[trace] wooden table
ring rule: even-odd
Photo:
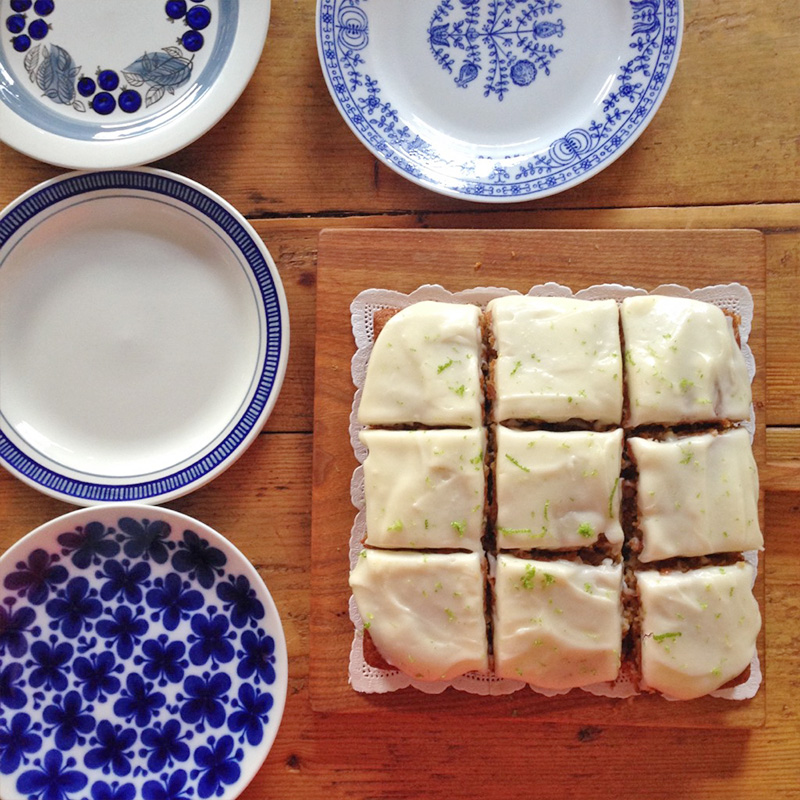
[[[275,0],[269,38],[258,70],[238,104],[209,134],[158,165],[199,181],[223,195],[251,220],[274,255],[286,288],[292,319],[291,359],[281,398],[263,433],[241,461],[207,487],[170,504],[227,534],[256,563],[282,613],[290,656],[289,696],[281,731],[264,767],[243,798],[362,798],[609,797],[664,798],[800,798],[800,558],[797,553],[797,513],[800,508],[800,327],[797,315],[800,283],[800,6],[792,0],[687,0],[684,46],[675,81],[654,122],[628,153],[604,172],[574,190],[541,201],[497,208],[444,198],[414,186],[378,163],[355,139],[332,105],[316,61],[312,0]],[[308,688],[310,585],[310,518],[316,258],[319,231],[325,227],[525,228],[757,228],[765,234],[767,251],[767,468],[762,478],[766,486],[766,723],[761,729],[711,732],[505,721],[430,713],[412,716],[324,715],[311,711]],[[5,548],[35,526],[71,508],[0,474],[0,547]],[[62,172],[0,146],[0,207],[38,182]]]

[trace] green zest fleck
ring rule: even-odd
[[[391,525],[387,529],[387,531],[392,532],[397,532],[402,531],[404,527],[402,520],[398,519]]]
[[[532,534],[532,529],[528,528],[516,528],[518,529],[501,527],[497,529],[501,534],[505,535],[528,534]]]
[[[370,628],[371,624],[370,622],[365,622],[363,625],[364,630],[368,630]]]
[[[544,508],[544,518],[545,522],[549,521],[549,510],[550,502],[548,499],[545,503]]]
[[[463,537],[465,533],[466,525],[466,521],[451,521],[451,526],[457,533],[459,537]]]
[[[522,365],[520,361],[516,361],[514,367],[509,375],[514,376],[517,371],[519,370]]]
[[[636,364],[633,358],[632,352],[630,350],[626,350],[625,355],[625,362],[629,364],[631,366],[636,366]]]
[[[527,473],[531,472],[529,468],[523,465],[519,462],[512,456],[506,452],[505,456],[509,461],[520,469]]]
[[[429,529],[429,520],[426,518],[424,521],[424,527],[426,530]]]
[[[668,639],[676,639],[682,636],[681,632],[668,632],[660,634],[653,636],[653,640],[660,643],[661,642]]]
[[[589,539],[593,537],[595,533],[593,526],[590,523],[586,522],[580,525],[577,532],[581,537]]]
[[[613,500],[620,482],[620,478],[618,476],[615,480],[612,490],[609,497],[608,506],[608,515],[609,519],[613,519]]]
[[[679,385],[682,392],[684,393],[688,392],[689,389],[694,386],[694,382],[687,379],[681,380]]]
[[[470,463],[476,466],[481,465],[483,462],[483,452],[480,452],[478,455],[471,459],[470,458]]]
[[[447,362],[443,364],[438,366],[437,370],[437,374],[440,374],[455,363],[451,357]]]
[[[543,577],[543,586],[547,587],[555,583],[556,579],[554,575],[547,573],[545,573]]]
[[[589,594],[593,594],[593,590],[591,584],[587,582],[587,583],[584,584],[584,588],[585,592]]]
[[[360,554],[360,558],[366,559],[367,557],[367,550],[362,550]]]
[[[442,590],[443,586],[441,582],[437,582],[434,586],[434,591],[437,592],[441,590]]]
[[[448,608],[444,609],[448,617],[449,621],[454,622],[456,617],[452,610]]]
[[[461,397],[463,397],[467,388],[463,384],[458,387],[459,388],[453,389],[454,393]]]
[[[536,572],[536,568],[532,565],[529,564],[525,566],[525,574],[519,580],[524,589],[530,590],[534,588],[534,580]]]
[[[680,452],[685,455],[680,461],[681,464],[689,464],[692,460],[694,456],[693,452],[689,449],[680,448]]]

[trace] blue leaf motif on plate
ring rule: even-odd
[[[146,599],[148,605],[155,610],[151,617],[152,621],[157,621],[159,617],[159,612],[163,612],[162,623],[168,632],[176,629],[181,621],[189,618],[191,612],[196,611],[203,606],[203,596],[201,592],[191,588],[191,584],[187,581],[183,581],[177,573],[169,573],[164,579],[158,578],[154,581],[154,587],[147,592]]]
[[[235,711],[229,718],[229,729],[234,732],[242,732],[240,742],[246,738],[249,744],[254,746],[259,745],[263,738],[263,726],[267,723],[269,718],[268,714],[274,703],[272,695],[268,692],[259,693],[249,684],[244,684],[239,688],[238,699],[239,710]]]
[[[127,676],[126,689],[122,691],[120,698],[114,703],[114,713],[128,722],[133,721],[137,727],[144,727],[150,723],[152,717],[157,716],[166,702],[165,694],[154,690],[152,682],[145,682],[140,675],[134,673]]]
[[[201,725],[205,721],[213,728],[221,728],[225,721],[225,710],[223,702],[227,701],[226,692],[231,688],[231,679],[226,673],[215,674],[212,678],[207,672],[200,676],[189,676],[183,685],[188,697],[178,696],[178,700],[185,700],[180,711],[181,718],[188,724],[197,724]]]
[[[0,773],[10,774],[16,771],[20,765],[29,763],[26,755],[37,753],[41,747],[42,741],[41,736],[34,732],[31,718],[27,713],[19,712],[11,719],[10,724],[4,720],[0,721]]]
[[[77,577],[70,580],[65,589],[60,591],[57,597],[47,602],[46,611],[52,619],[50,627],[57,630],[60,626],[63,633],[67,638],[72,639],[77,638],[84,628],[91,631],[92,627],[90,620],[100,617],[102,610],[102,604],[96,599],[97,589],[91,589],[88,580],[83,577]]]
[[[19,680],[22,675],[23,669],[22,665],[18,663],[10,663],[0,671],[0,706],[5,706],[11,709],[19,709],[25,706],[27,702],[27,697],[18,684]]]
[[[146,53],[121,71],[131,86],[139,86],[146,85],[150,87],[145,98],[145,103],[148,107],[157,102],[162,98],[165,92],[174,93],[175,89],[181,87],[191,79],[193,64],[192,59],[187,59],[180,48],[168,47],[160,51]]]
[[[88,778],[80,771],[73,768],[77,766],[76,760],[71,757],[64,761],[62,754],[59,750],[49,750],[45,756],[43,762],[38,760],[35,763],[38,768],[24,772],[20,776],[16,784],[17,791],[36,799],[41,798],[48,800],[77,800],[79,792],[88,784]]]
[[[55,744],[59,750],[64,751],[71,749],[77,743],[84,744],[84,737],[93,731],[95,724],[92,706],[83,707],[80,694],[76,691],[70,691],[63,698],[57,695],[53,704],[45,707],[43,711],[43,719],[46,724],[52,726],[55,730]]]
[[[99,522],[93,521],[82,527],[78,526],[76,530],[59,534],[57,540],[62,547],[62,555],[71,555],[72,562],[80,569],[87,569],[91,564],[100,565],[102,558],[111,558],[117,555],[120,549],[119,544],[111,538],[115,531]]]
[[[216,614],[216,608],[212,606],[208,610],[208,616],[198,614],[193,617],[191,623],[192,633],[188,638],[190,645],[189,657],[193,665],[202,666],[210,659],[213,667],[232,661],[235,652],[230,640],[236,637],[233,632],[229,633],[229,620],[224,614]]]
[[[34,642],[30,651],[32,659],[26,666],[34,666],[29,678],[29,683],[32,688],[43,687],[61,692],[65,690],[68,684],[67,675],[69,668],[68,664],[74,652],[72,645],[67,642],[58,643],[58,638],[54,634],[51,638],[51,644],[41,641]]]
[[[35,76],[36,84],[48,98],[59,104],[71,105],[75,97],[75,79],[80,70],[67,51],[56,45],[51,45],[48,51],[47,46],[42,46],[41,54]]]
[[[4,580],[5,588],[17,593],[19,597],[26,597],[29,602],[34,605],[40,605],[46,602],[50,592],[57,585],[65,582],[69,575],[67,569],[57,563],[60,557],[56,554],[51,554],[40,548],[36,548],[28,557],[27,562],[21,561],[16,564],[16,571],[7,575]]]
[[[263,604],[258,600],[255,590],[251,586],[250,581],[243,575],[235,577],[230,575],[227,582],[218,584],[217,589],[217,595],[223,603],[223,609],[230,613],[233,625],[238,628],[243,628],[249,623],[251,627],[255,627],[258,620],[263,619],[265,612]]]
[[[125,729],[106,720],[102,720],[97,727],[96,735],[92,739],[92,743],[98,745],[87,752],[85,759],[85,765],[91,769],[102,768],[104,775],[112,772],[118,776],[124,776],[129,774],[131,770],[130,760],[134,755],[132,748],[136,740],[136,733],[134,729]]]
[[[187,659],[183,658],[186,651],[185,644],[180,641],[168,642],[167,634],[161,634],[158,638],[145,641],[142,647],[143,656],[136,656],[134,663],[138,665],[144,664],[143,672],[146,678],[158,681],[160,686],[165,686],[169,683],[180,683],[183,679],[185,671],[189,663]]]
[[[119,690],[121,683],[114,673],[120,673],[124,671],[124,667],[116,662],[114,654],[110,652],[105,652],[98,654],[92,654],[89,658],[80,656],[74,660],[73,670],[77,685],[82,687],[82,694],[86,700],[91,701],[98,699],[105,702],[108,695],[113,695]]]

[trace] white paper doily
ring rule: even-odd
[[[352,446],[359,465],[354,471],[351,481],[351,501],[357,510],[350,537],[350,568],[354,567],[361,551],[366,529],[363,464],[368,452],[357,436],[363,428],[357,417],[367,366],[374,340],[373,318],[378,309],[400,309],[424,300],[477,305],[483,308],[494,298],[521,292],[499,287],[480,287],[455,293],[435,284],[422,286],[408,294],[390,290],[373,288],[362,291],[351,303],[351,322],[356,348],[351,364],[352,379],[356,389],[350,417],[349,432]],[[415,679],[395,669],[376,668],[366,662],[363,649],[363,623],[352,595],[349,602],[349,614],[355,628],[349,663],[349,679],[354,690],[364,693],[388,693],[411,686],[427,694],[438,694],[450,687],[476,695],[507,695],[525,688],[546,696],[564,695],[573,690],[555,691],[531,686],[524,682],[500,678],[490,673],[469,673],[449,681],[426,682]],[[741,345],[751,383],[755,375],[756,365],[748,341],[752,326],[754,305],[750,291],[739,283],[721,284],[692,290],[676,284],[661,285],[651,292],[638,288],[616,284],[596,285],[574,292],[569,287],[553,282],[531,287],[527,294],[533,296],[573,297],[589,300],[612,299],[620,302],[627,296],[654,294],[691,298],[711,303],[738,316]],[[749,699],[756,694],[763,678],[757,653],[751,663],[749,679],[741,685],[713,692],[710,696],[733,700]],[[625,699],[640,693],[627,677],[621,676],[617,681],[586,686],[579,689],[594,695]],[[742,424],[753,438],[755,430],[755,414],[751,404],[750,418]],[[758,552],[744,553],[747,561],[757,568]]]

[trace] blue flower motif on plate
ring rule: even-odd
[[[242,760],[264,742],[275,703],[272,686],[275,682],[275,639],[261,627],[266,615],[265,604],[248,576],[229,570],[228,556],[205,537],[188,528],[177,532],[157,514],[121,517],[112,526],[96,520],[54,536],[52,552],[36,546],[6,573],[0,598],[0,792],[5,784],[25,798],[67,800],[186,800],[224,796],[243,776]]]
[[[629,20],[628,56],[614,63],[615,73],[602,99],[592,106],[586,118],[551,141],[538,141],[523,148],[512,144],[499,156],[494,148],[477,143],[470,151],[450,144],[447,129],[437,130],[442,136],[430,136],[424,104],[420,109],[399,108],[397,99],[387,92],[373,40],[372,20],[387,10],[370,0],[321,0],[317,17],[320,58],[332,96],[343,116],[365,144],[394,170],[434,190],[461,197],[491,200],[521,200],[546,195],[577,184],[619,156],[641,133],[662,100],[677,63],[683,14],[680,0],[627,0]],[[503,99],[524,97],[527,91],[558,74],[560,52],[585,45],[571,40],[575,10],[569,0],[440,0],[430,3],[432,11],[424,24],[407,34],[424,38],[435,65],[450,76],[454,90],[464,89],[475,95],[478,86],[486,98]],[[442,107],[457,105],[457,99],[446,97]],[[399,3],[390,7],[398,14]]]
[[[453,76],[456,85],[464,89],[486,71],[483,86],[483,96],[495,95],[500,102],[513,86],[528,87],[540,76],[549,76],[551,64],[562,49],[547,40],[563,37],[565,28],[562,19],[550,19],[562,5],[554,0],[529,0],[525,2],[490,0],[461,0],[458,11],[452,0],[444,0],[437,5],[430,22],[427,33],[430,49],[439,66]]]

